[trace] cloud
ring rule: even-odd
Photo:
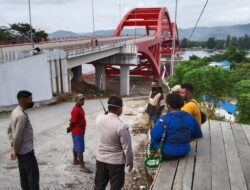
[[[148,1],[143,1],[138,3],[137,6],[138,7],[158,7],[159,5],[159,3],[157,1],[153,0],[154,1],[146,0]]]
[[[250,7],[242,7],[240,8],[236,8],[232,10],[227,10],[223,12],[220,12],[215,15],[205,19],[204,20],[205,23],[210,26],[227,25],[238,24],[245,23],[249,23],[250,21]],[[241,23],[239,21],[240,19]]]
[[[71,1],[67,0],[30,0],[31,5],[35,4],[44,5],[49,5],[47,4],[56,5],[60,5],[68,3],[73,3],[77,1],[80,1],[78,0],[69,0]],[[28,1],[26,0],[0,0],[0,4],[3,5],[22,5],[26,6],[28,3]]]
[[[92,31],[92,23],[91,0],[31,0],[32,22],[35,27],[51,32],[61,29],[70,30],[74,32],[87,32]],[[119,8],[115,5],[119,4],[123,4],[121,13],[123,17],[130,9],[137,7],[167,7],[172,21],[174,20],[175,6],[175,1],[157,0],[140,0],[136,1],[132,0],[111,0],[106,1],[100,0],[94,0],[95,24],[96,30],[103,29],[115,29],[119,21]],[[250,11],[249,0],[242,0],[238,1],[232,0],[209,0],[207,7],[202,17],[198,26],[214,26],[219,25],[242,24],[250,22]],[[28,0],[0,0],[0,15],[1,25],[8,25],[8,23],[25,22],[29,22],[28,11]],[[183,0],[178,2],[178,8],[177,23],[180,28],[189,28],[194,26],[203,7],[206,0]]]
[[[250,16],[249,11],[250,13],[249,1],[247,0],[241,0],[240,2],[234,1],[228,2],[230,1],[224,0],[220,0],[222,1],[218,4],[218,0],[213,0],[209,1],[208,5],[203,15],[199,24],[201,26],[221,26],[239,24],[245,24],[250,22]]]

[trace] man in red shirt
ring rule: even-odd
[[[85,165],[83,157],[83,153],[85,149],[84,137],[86,125],[85,113],[82,107],[84,104],[84,96],[81,94],[77,94],[75,97],[75,105],[72,110],[71,113],[70,125],[67,129],[68,134],[70,131],[72,135],[73,145],[74,164],[80,164],[81,170],[82,171],[86,173],[91,173],[91,172]]]

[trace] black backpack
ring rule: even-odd
[[[190,102],[194,102],[198,107],[200,111],[201,115],[201,124],[204,124],[206,122],[207,118],[206,114],[203,112],[201,110],[197,102],[196,101],[192,101]]]
[[[200,110],[201,116],[201,123],[204,124],[206,122],[207,118],[206,114]]]

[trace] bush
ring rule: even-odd
[[[236,93],[236,95],[244,94],[246,93],[250,93],[250,80],[241,80],[241,81],[235,84],[234,89]]]
[[[237,106],[238,112],[237,119],[240,123],[249,124],[250,124],[250,111],[249,107],[250,103],[250,93],[243,93],[245,94],[241,94],[238,98]]]
[[[186,61],[182,61],[180,64],[176,65],[175,72],[174,76],[171,76],[169,80],[170,86],[173,86],[177,84],[181,84],[183,83],[183,79],[184,75],[190,71],[191,71],[198,68],[203,67],[208,65],[208,62],[202,59],[195,57],[191,57],[192,60]]]

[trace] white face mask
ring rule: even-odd
[[[122,107],[123,106],[119,106],[112,104],[108,104],[108,106],[118,107]]]

